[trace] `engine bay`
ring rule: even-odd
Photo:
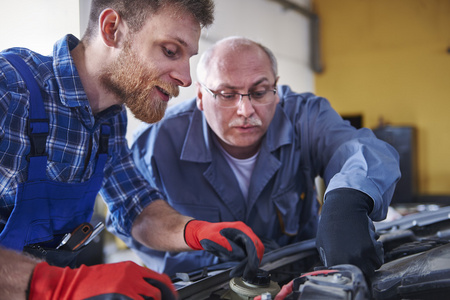
[[[283,285],[293,281],[293,292],[285,299],[345,299],[352,300],[373,299],[380,300],[403,299],[448,299],[450,288],[450,207],[440,207],[438,209],[410,214],[396,220],[374,224],[384,248],[384,265],[371,277],[367,279],[355,265],[339,265],[328,268],[323,267],[316,249],[314,239],[300,242],[268,252],[263,258],[257,278],[252,279],[238,278],[230,278],[229,274],[235,263],[231,262],[216,265],[189,273],[178,273],[172,279],[181,299],[222,299],[229,300],[252,299],[258,295],[262,295],[262,299],[273,299]]]

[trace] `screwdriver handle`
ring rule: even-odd
[[[83,246],[87,239],[89,238],[93,231],[93,227],[90,223],[86,222],[80,225],[72,232],[70,237],[66,244],[61,247],[63,249],[74,251],[78,249],[82,246]]]

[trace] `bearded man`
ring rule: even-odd
[[[198,52],[198,43],[202,28],[213,23],[213,0],[93,0],[88,27],[81,41],[69,34],[55,44],[52,56],[44,56],[27,49],[13,48],[0,53],[0,276],[0,299],[105,299],[114,295],[115,299],[174,299],[176,293],[168,277],[129,262],[73,268],[63,266],[74,266],[78,245],[67,246],[65,237],[90,221],[96,196],[99,190],[109,209],[111,224],[117,232],[130,236],[151,248],[168,251],[209,250],[217,252],[215,245],[220,245],[224,255],[231,255],[244,262],[236,272],[255,272],[264,251],[262,244],[250,229],[241,223],[208,223],[196,221],[178,213],[167,204],[162,193],[149,185],[134,165],[125,137],[127,123],[126,106],[140,119],[146,122],[156,122],[162,118],[169,100],[178,94],[178,87],[191,85],[189,59]],[[241,255],[235,256],[236,246],[218,233],[225,228],[232,228],[247,240],[247,249],[238,249]],[[40,258],[31,258],[22,251]]]

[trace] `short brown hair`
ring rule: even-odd
[[[88,26],[83,36],[83,41],[87,42],[97,34],[97,22],[102,11],[108,8],[114,9],[127,23],[132,33],[138,32],[142,27],[149,16],[156,13],[163,7],[172,5],[180,8],[193,15],[202,27],[206,27],[212,24],[214,20],[214,0],[92,0]]]

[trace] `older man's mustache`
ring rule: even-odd
[[[240,119],[236,119],[232,120],[229,124],[230,127],[236,127],[253,126],[260,126],[262,125],[262,121],[258,118],[254,117],[249,117],[251,118]]]

